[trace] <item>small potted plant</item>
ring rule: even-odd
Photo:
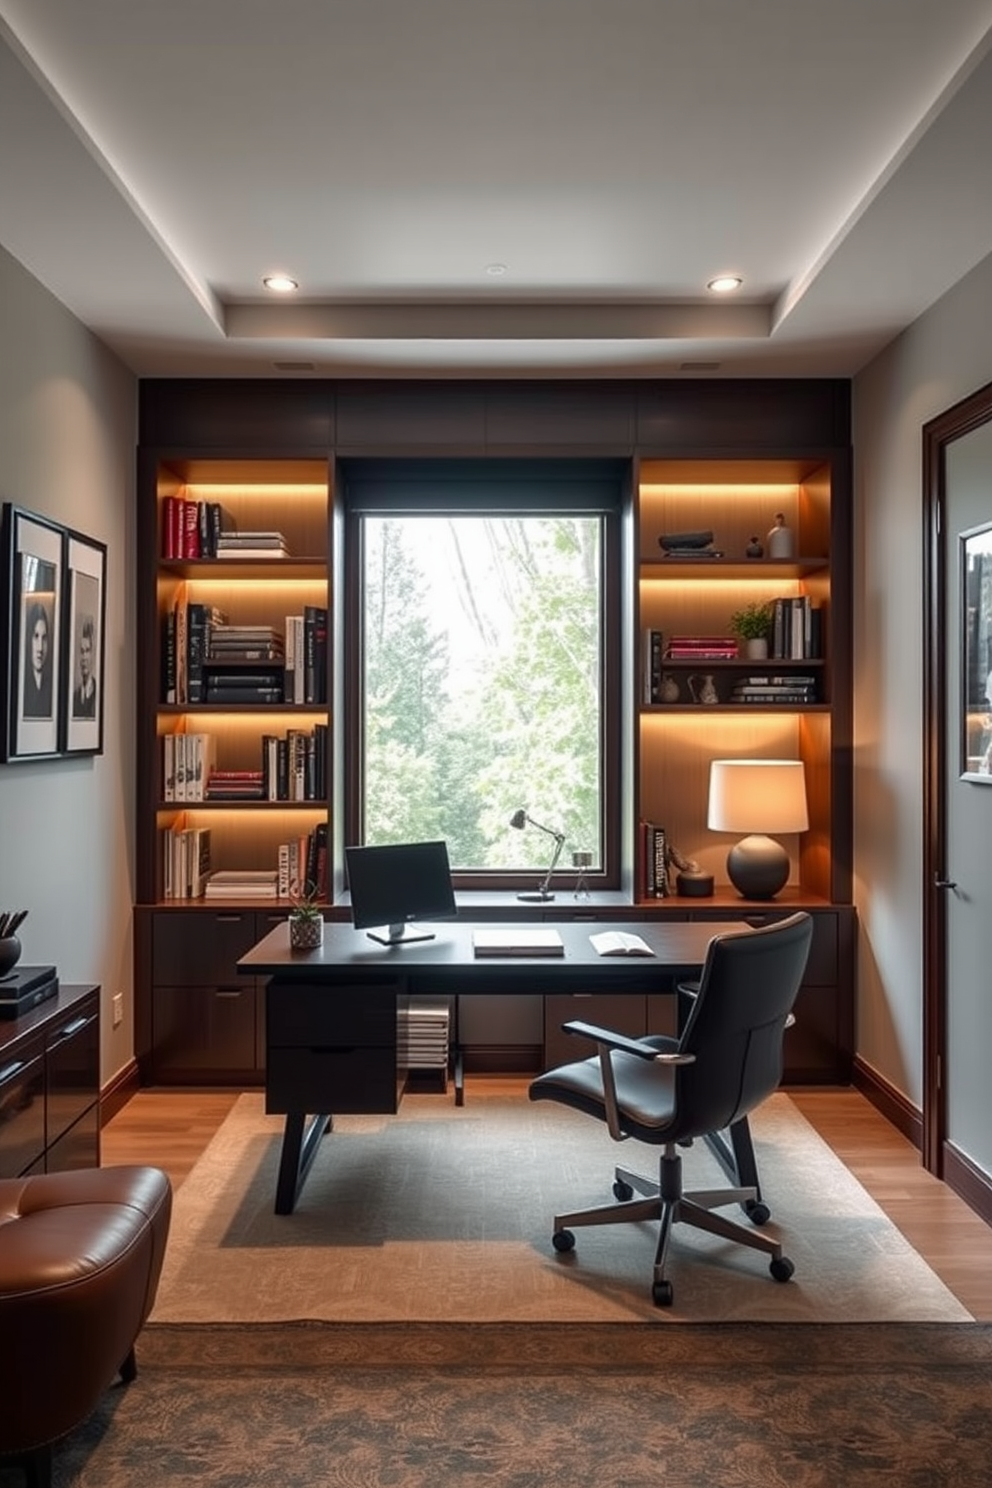
[[[315,884],[307,883],[300,894],[293,897],[291,910],[288,918],[291,950],[312,950],[320,947],[323,943],[324,920],[321,907],[317,899],[317,888]]]
[[[766,659],[768,654],[768,641],[771,628],[771,607],[768,601],[755,601],[745,605],[731,616],[730,625],[742,644],[745,655],[751,659]]]

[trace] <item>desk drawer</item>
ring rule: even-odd
[[[270,1053],[276,1047],[323,1045],[336,1046],[360,1044],[395,1049],[398,983],[364,987],[329,987],[324,985],[280,983],[273,980],[266,989],[266,1042]]]
[[[222,983],[233,986],[239,981],[236,964],[252,947],[257,939],[255,916],[250,910],[212,913],[191,912],[159,913],[154,917],[152,935],[152,980],[156,985],[201,986]]]
[[[283,1114],[292,1111],[314,1114],[395,1114],[398,1107],[397,1076],[395,1049],[358,1047],[347,1049],[338,1047],[269,1048],[266,1074],[266,1113]]]
[[[99,1020],[97,1006],[93,1004],[73,1016],[67,1017],[50,1037],[46,1050],[47,1092],[46,1143],[50,1146],[89,1109],[96,1106],[99,1094]]]

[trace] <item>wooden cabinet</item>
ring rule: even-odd
[[[191,909],[140,911],[137,941],[144,954],[139,959],[148,992],[140,1001],[145,1015],[137,1020],[139,1064],[146,1082],[188,1084],[209,1083],[251,1085],[260,1083],[264,1066],[264,1027],[263,990],[254,978],[238,976],[237,961],[285,915],[278,911],[264,912],[243,908],[215,912]]]
[[[61,987],[58,995],[19,1018],[0,1024],[0,1178],[99,1165],[99,987],[69,985]]]

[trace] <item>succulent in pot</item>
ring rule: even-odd
[[[293,898],[292,905],[288,919],[291,948],[308,950],[320,947],[323,942],[324,923],[322,909],[317,897],[317,885],[307,883],[298,895]]]

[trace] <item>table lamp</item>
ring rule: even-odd
[[[546,873],[537,890],[524,892],[517,894],[518,900],[528,902],[544,902],[553,900],[555,896],[550,890],[550,882],[565,842],[564,834],[537,822],[522,808],[514,812],[510,820],[511,827],[521,829],[529,825],[551,836],[555,844],[552,858]]]
[[[712,830],[747,833],[727,854],[728,879],[745,899],[772,900],[788,880],[790,863],[787,851],[769,834],[796,833],[809,828],[803,762],[799,760],[751,759],[711,761],[707,826]]]

